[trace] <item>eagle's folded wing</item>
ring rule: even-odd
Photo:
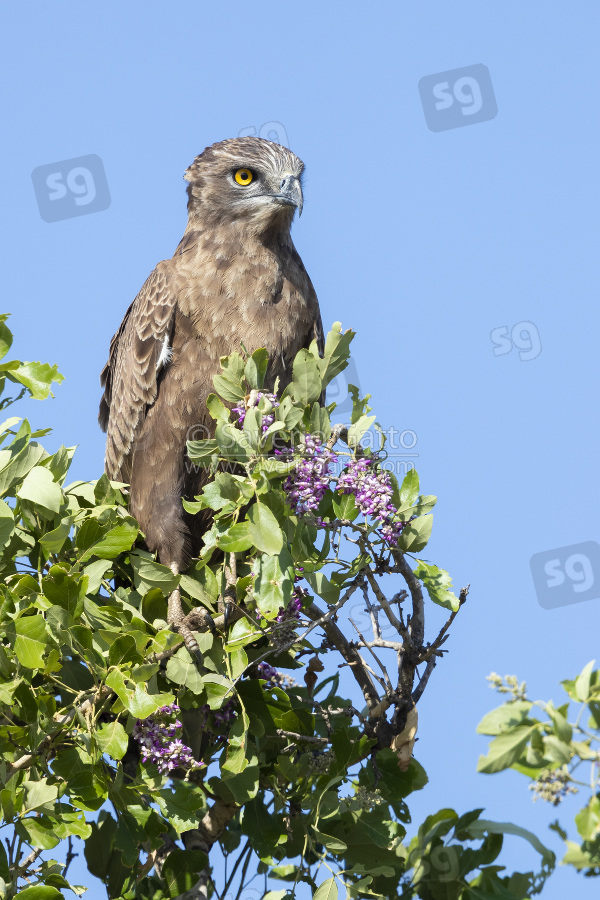
[[[101,383],[105,391],[100,404],[99,423],[107,433],[105,468],[111,479],[129,481],[129,458],[133,443],[143,424],[147,409],[156,399],[160,366],[165,366],[170,357],[169,345],[175,309],[175,296],[167,262],[159,264],[149,277],[128,310],[110,345],[109,359],[101,374]]]

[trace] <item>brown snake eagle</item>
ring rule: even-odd
[[[105,469],[110,479],[130,483],[130,509],[143,531],[148,548],[176,573],[181,573],[200,549],[206,520],[186,514],[181,500],[198,495],[207,476],[186,462],[186,439],[213,436],[215,426],[206,409],[206,399],[213,390],[213,376],[220,371],[220,358],[243,347],[250,353],[263,346],[271,355],[265,388],[270,391],[277,376],[284,385],[290,380],[293,357],[315,339],[322,349],[322,326],[316,293],[289,234],[295,211],[302,212],[302,161],[285,147],[260,138],[244,137],[222,141],[205,149],[186,171],[189,221],[173,258],[159,262],[130,306],[110,344],[109,359],[100,376],[104,392],[100,405],[99,423],[107,435]],[[185,618],[178,589],[169,598],[169,623],[183,637],[190,651],[198,648],[190,627],[198,627],[198,616]]]

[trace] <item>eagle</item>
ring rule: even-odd
[[[140,525],[147,547],[176,574],[183,572],[201,551],[202,537],[209,526],[205,517],[188,515],[181,501],[198,496],[206,480],[205,470],[191,466],[186,456],[187,439],[214,436],[214,424],[205,406],[223,357],[243,348],[248,354],[265,347],[270,355],[264,390],[272,390],[278,377],[282,386],[289,382],[295,353],[316,341],[322,353],[323,331],[317,296],[289,232],[295,212],[303,212],[302,161],[286,147],[264,139],[248,136],[221,141],[206,148],[186,171],[189,222],[172,258],[159,262],[131,304],[110,344],[109,357],[101,375],[100,427],[107,433],[105,471],[112,480],[130,484],[129,509]],[[193,653],[199,649],[192,632],[203,624],[195,613],[185,617],[178,589],[169,597],[168,622]]]

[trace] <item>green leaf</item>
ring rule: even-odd
[[[413,506],[419,494],[419,477],[416,470],[413,468],[406,473],[399,491],[399,509],[406,509]]]
[[[340,591],[340,587],[331,582],[322,572],[305,572],[304,577],[312,589],[328,604],[336,603],[339,599]]]
[[[555,863],[555,854],[550,850],[531,832],[519,826],[509,823],[497,822],[481,819],[477,819],[468,826],[467,830],[474,838],[481,838],[485,837],[486,832],[491,834],[512,835],[520,837],[526,840],[542,857],[546,865],[553,867]]]
[[[579,813],[574,817],[578,832],[584,841],[594,841],[600,832],[600,799],[597,795],[592,797],[586,806],[581,809]]]
[[[59,511],[62,500],[62,492],[60,486],[54,482],[51,471],[42,466],[36,466],[26,476],[17,494],[20,499],[29,501],[39,507],[55,514]]]
[[[528,701],[515,701],[506,703],[485,715],[476,728],[477,733],[488,735],[497,735],[522,724],[524,719],[526,719],[533,704]]]
[[[430,598],[436,604],[449,609],[454,612],[457,611],[460,605],[458,597],[451,591],[452,585],[452,579],[448,572],[432,564],[428,564],[421,560],[416,560],[419,564],[413,571],[414,575],[424,583]]]
[[[360,513],[356,504],[356,499],[354,494],[339,494],[335,493],[333,500],[333,506],[334,512],[337,518],[344,520],[354,521]]]
[[[249,522],[245,521],[231,526],[224,532],[218,535],[216,543],[219,548],[227,552],[240,552],[249,549],[253,544],[249,529]]]
[[[246,435],[231,423],[227,422],[218,422],[216,429],[216,437],[219,455],[226,460],[244,463],[248,462],[253,454],[253,450],[249,443]]]
[[[16,634],[14,649],[15,653],[21,664],[27,668],[34,669],[43,668],[44,664],[43,654],[48,640],[45,622],[43,616],[38,614],[21,617],[14,623]]]
[[[290,387],[293,392],[294,398],[305,406],[309,405],[320,398],[323,388],[318,362],[308,350],[302,349],[296,356],[293,363],[293,379]]]
[[[570,745],[565,743],[554,735],[549,735],[544,738],[544,744],[545,750],[544,755],[549,759],[562,765],[570,762],[573,754],[572,753]]]
[[[272,555],[278,555],[282,549],[284,541],[283,534],[275,516],[268,507],[258,501],[251,506],[248,512],[249,528],[249,534],[253,544],[260,552]]]
[[[140,689],[139,684],[135,684],[133,691],[126,683],[122,673],[117,669],[112,669],[106,679],[106,685],[115,692],[125,707],[137,718],[146,719],[162,706],[170,705],[173,701],[173,693],[148,694]]]
[[[313,831],[317,841],[325,846],[328,851],[335,853],[345,853],[348,849],[348,845],[340,839],[322,832],[313,826]]]
[[[58,371],[57,365],[51,366],[47,363],[33,362],[19,363],[17,368],[6,371],[7,377],[11,380],[22,384],[31,394],[34,399],[43,400],[52,395],[51,390],[52,382],[60,383],[65,379]]]
[[[595,660],[591,660],[584,668],[575,681],[575,692],[577,699],[583,702],[589,698],[592,675]]]
[[[142,594],[154,588],[158,588],[166,595],[170,594],[179,584],[179,576],[175,575],[170,568],[155,561],[143,551],[136,550],[129,555],[134,574],[134,582],[136,589]]]
[[[230,418],[230,412],[229,410],[216,395],[211,393],[207,398],[206,405],[209,413],[213,419],[217,421],[228,422]]]
[[[433,522],[433,516],[427,515],[414,519],[401,533],[398,542],[398,547],[401,551],[414,553],[423,550],[427,544],[431,534]]]
[[[39,884],[26,887],[17,894],[18,900],[64,900],[64,895],[56,888],[52,886]]]
[[[0,359],[4,358],[11,347],[13,342],[13,337],[12,333],[6,324],[6,315],[2,315],[0,318]]]
[[[335,878],[331,877],[324,881],[313,895],[313,900],[338,900],[338,889]]]
[[[178,781],[172,781],[171,788],[165,787],[155,793],[153,798],[160,808],[161,812],[178,833],[198,827],[198,810],[204,806],[204,799],[200,790],[191,788],[189,784]]]
[[[352,424],[348,430],[348,444],[351,448],[355,448],[359,445],[360,440],[365,433],[371,426],[375,422],[376,416],[366,416],[366,415],[359,418],[356,423]]]
[[[181,647],[174,656],[169,659],[167,663],[166,672],[167,678],[175,683],[187,688],[195,694],[201,694],[204,688],[204,681],[198,670],[196,663],[191,658],[189,653],[185,647]],[[201,644],[201,638],[206,637],[202,634],[196,633],[196,639],[198,640],[201,653],[206,652],[206,648]],[[212,645],[212,635],[208,635],[210,637]]]
[[[162,877],[166,883],[169,897],[176,898],[193,887],[198,880],[200,872],[204,869],[208,862],[208,856],[200,851],[190,850],[184,850],[177,848],[170,853],[166,859],[162,871]]]
[[[341,334],[341,323],[335,322],[326,337],[323,358],[320,362],[320,366],[323,389],[347,367],[350,355],[349,346],[355,335],[349,328],[345,333]]]
[[[76,546],[81,555],[78,559],[80,563],[87,562],[93,555],[103,559],[113,559],[131,548],[138,534],[138,526],[132,518],[119,525],[113,527],[102,525],[95,519],[88,519],[81,527],[76,538]]]
[[[211,709],[220,709],[224,699],[233,696],[233,684],[229,679],[221,675],[212,673],[208,673],[203,676],[204,682],[204,688],[206,692],[208,703]]]
[[[74,520],[74,516],[68,516],[63,518],[58,526],[45,534],[40,539],[40,543],[46,554],[56,554],[61,551],[71,531],[72,525]]]
[[[95,735],[98,745],[103,753],[108,753],[114,760],[120,760],[126,754],[128,743],[128,737],[122,724],[116,720],[102,725],[98,730]]]
[[[39,781],[26,781],[24,785],[26,793],[26,798],[23,808],[23,812],[38,810],[50,812],[54,812],[54,805],[58,795],[58,786],[49,784],[43,779]]]
[[[45,597],[53,604],[65,609],[76,619],[83,611],[84,599],[88,589],[88,579],[79,575],[72,576],[61,566],[55,565],[50,568],[47,576],[42,579],[42,587]]]
[[[46,850],[51,849],[57,845],[61,839],[57,834],[56,824],[45,815],[39,815],[41,816],[22,818],[19,822],[16,829],[18,834],[34,846]]]
[[[509,767],[521,757],[530,739],[536,730],[536,726],[520,726],[509,732],[501,734],[490,743],[487,756],[480,756],[477,768],[478,771],[490,774],[501,771]]]
[[[260,390],[263,386],[268,365],[269,355],[266,349],[260,348],[253,353],[248,359],[245,366],[244,376],[251,390]]]
[[[563,864],[568,864],[573,866],[576,870],[580,871],[584,869],[591,869],[596,866],[590,854],[574,842],[566,840],[568,849],[560,863]]]
[[[0,547],[5,547],[8,543],[14,531],[15,525],[13,511],[4,500],[0,500]]]
[[[207,440],[193,441],[187,441],[187,451],[189,459],[196,465],[210,466],[212,458],[219,451],[218,442],[214,439],[205,439]],[[222,419],[218,421],[228,422],[228,419]]]
[[[107,571],[111,568],[111,564],[110,560],[100,559],[92,562],[85,566],[83,570],[84,575],[88,578],[88,585],[86,593],[93,596],[98,590]]]
[[[174,696],[171,692],[149,695],[136,684],[133,696],[129,696],[129,701],[127,707],[133,716],[140,719],[144,719],[150,716],[163,706],[170,705],[174,701]]]
[[[266,618],[273,618],[277,613],[280,607],[286,607],[291,597],[294,583],[294,576],[291,558],[286,549],[278,556],[263,554],[254,560],[253,569],[255,576],[255,588],[254,593],[258,609]]]

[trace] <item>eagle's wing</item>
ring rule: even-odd
[[[128,463],[134,441],[143,424],[147,409],[156,399],[160,370],[169,360],[169,349],[175,310],[175,296],[168,264],[160,263],[147,280],[131,305],[111,342],[108,361],[101,374],[101,382],[104,392],[100,405],[99,422],[102,429],[107,432],[105,467],[107,473],[112,479],[129,481]]]

